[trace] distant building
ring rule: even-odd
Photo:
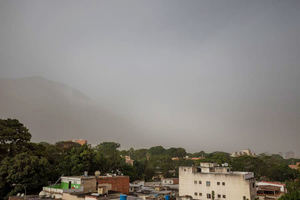
[[[294,165],[289,165],[290,168],[293,169],[297,170],[300,169],[300,162],[298,162]]]
[[[174,157],[170,158],[174,161],[177,161],[181,159],[188,160],[200,160],[205,158],[201,156],[202,157],[192,157],[186,156],[182,158],[176,157]]]
[[[275,199],[273,200],[279,199],[285,192],[286,194],[286,189],[285,184],[283,184],[279,182],[272,182],[262,181],[256,183],[257,189],[257,195],[260,200],[268,200]]]
[[[203,157],[194,157],[190,158],[190,160],[201,160],[205,158]]]
[[[134,162],[134,160],[132,160],[130,156],[125,156],[125,160],[126,164],[133,166]]]
[[[285,153],[285,159],[288,159],[295,158],[295,153],[293,151],[289,151]]]
[[[81,139],[75,139],[71,141],[77,143],[81,145],[86,145],[87,144],[87,140]]]
[[[161,182],[163,186],[164,185],[172,185],[179,184],[179,178],[163,178]]]
[[[252,156],[254,157],[257,155],[249,149],[247,149],[245,150],[237,151],[232,153],[231,156],[232,157],[246,156],[244,155],[248,156]]]
[[[98,177],[97,178],[97,185],[98,191],[100,190],[99,194],[100,193],[107,191],[111,191],[118,192],[125,194],[129,194],[129,176],[100,176]]]
[[[254,175],[252,172],[235,172],[230,170],[230,168],[225,165],[224,166],[220,166],[214,163],[200,163],[200,167],[179,167],[179,195],[182,199],[186,199],[186,198],[203,200],[206,199],[211,199],[246,200],[254,200],[256,197],[256,189]]]

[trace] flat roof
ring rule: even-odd
[[[62,176],[61,179],[63,178],[72,179],[92,179],[97,177],[94,176]]]

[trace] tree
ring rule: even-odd
[[[66,151],[70,150],[75,147],[76,149],[76,147],[80,147],[81,145],[75,142],[69,141],[59,141],[61,142],[57,142],[55,145],[59,148],[64,151]]]
[[[185,156],[187,155],[185,154],[187,154],[185,149],[183,148],[176,148],[172,147],[172,148],[167,149],[167,154],[171,157],[181,157],[181,158]]]
[[[87,171],[91,174],[93,174],[98,168],[95,157],[96,157],[96,153],[93,149],[86,145],[84,145],[77,148],[73,148],[69,151],[65,153],[63,159],[59,164],[60,172],[65,175],[81,175],[85,172],[83,171]]]
[[[7,157],[1,162],[0,171],[0,182],[6,185],[1,191],[1,196],[3,197],[9,195],[15,194],[18,192],[22,192],[23,188],[19,186],[25,186],[28,192],[36,192],[40,190],[42,186],[47,185],[50,172],[49,164],[46,158],[33,155],[29,153],[25,152],[26,153],[21,153],[11,158]]]
[[[16,119],[5,119],[7,120],[0,119],[0,150],[1,154],[0,159],[3,159],[7,154],[11,156],[12,156],[20,152],[25,148],[26,148],[28,143],[30,142],[31,136],[31,135],[26,127]]]
[[[167,151],[161,146],[154,146],[156,147],[152,147],[147,151],[152,155],[158,155],[163,154]]]
[[[103,153],[104,154],[110,154],[116,152],[117,150],[120,146],[120,144],[119,143],[111,142],[104,142],[100,144],[97,147],[97,149]]]
[[[279,198],[279,200],[299,200],[300,198],[300,181],[299,179],[296,181],[288,182],[287,185],[287,192],[288,190],[287,194],[286,194]]]

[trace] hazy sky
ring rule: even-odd
[[[136,146],[160,145],[171,146],[182,146],[192,151],[203,150],[220,150],[229,151],[250,148],[258,152],[273,152],[293,150],[300,155],[300,1],[281,0],[221,1],[214,0],[184,1],[169,0],[87,1],[30,1],[0,0],[0,78],[13,78],[33,76],[42,76],[48,79],[64,83],[80,90],[100,105],[122,117],[126,117],[142,131],[140,137],[148,136],[150,142]]]

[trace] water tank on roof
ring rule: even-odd
[[[120,200],[127,200],[127,195],[120,195]]]
[[[95,171],[95,176],[98,177],[100,176],[100,171]]]
[[[88,176],[88,172],[86,171],[84,171],[84,176],[87,177]]]

